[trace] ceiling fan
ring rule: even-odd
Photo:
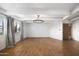
[[[40,19],[40,15],[37,15],[37,18],[34,20],[32,21],[35,23],[43,23],[45,21]]]

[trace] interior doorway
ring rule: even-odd
[[[71,26],[73,25],[66,23],[64,23],[63,26],[63,40],[70,40],[72,38],[71,33]]]

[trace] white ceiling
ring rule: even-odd
[[[65,16],[70,15],[71,11],[73,11],[79,4],[75,3],[0,3],[0,8],[2,8],[6,10],[7,12],[7,14],[12,15],[14,15],[21,18],[20,20],[31,20],[35,18],[37,16],[34,16],[38,14],[41,15],[41,19],[42,17],[45,21],[45,19],[50,20],[54,19],[55,18],[60,18]]]

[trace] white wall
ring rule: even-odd
[[[48,33],[49,29],[48,26],[49,28],[48,24],[39,24],[31,23],[27,23],[26,25],[25,23],[24,30],[24,37],[48,37],[49,36]]]
[[[63,30],[62,21],[58,20],[59,21],[56,21],[51,24],[50,25],[49,32],[50,30],[49,35],[52,39],[53,38],[60,40],[63,40]]]
[[[75,40],[79,41],[79,20],[77,20],[73,22],[72,25],[72,38]]]
[[[21,35],[19,31],[18,33],[15,33],[15,43],[19,42],[21,39],[20,40],[21,36],[20,38]]]
[[[24,38],[27,37],[49,37],[57,39],[62,40],[62,21],[58,21],[60,20],[56,21],[55,21],[51,23],[44,23],[40,24],[32,23],[24,23]]]

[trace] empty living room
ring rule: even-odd
[[[0,56],[79,56],[79,3],[0,3]]]

